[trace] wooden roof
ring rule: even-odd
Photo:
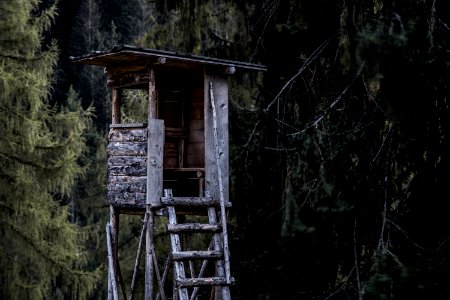
[[[164,67],[173,68],[197,68],[203,66],[207,66],[215,68],[223,68],[232,67],[239,69],[262,71],[267,71],[266,66],[258,64],[229,60],[213,58],[203,56],[179,54],[175,52],[158,50],[127,45],[116,45],[109,51],[95,51],[88,54],[76,57],[70,57],[70,60],[75,63],[107,67],[130,66],[147,66],[153,64],[157,64],[164,60]]]

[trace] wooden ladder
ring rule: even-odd
[[[168,219],[167,230],[170,236],[171,246],[171,257],[174,269],[173,273],[174,281],[174,288],[173,299],[185,300],[196,299],[201,288],[211,287],[211,296],[218,300],[231,300],[229,286],[234,282],[229,273],[230,273],[229,262],[226,258],[224,246],[224,237],[223,233],[224,229],[222,222],[218,222],[217,211],[220,207],[220,201],[212,199],[211,197],[173,197],[172,190],[166,189],[162,198],[162,202],[167,209]],[[185,219],[177,217],[176,209],[182,208],[189,208],[193,209],[207,208],[208,223],[194,223],[196,222],[179,223],[180,219]],[[190,250],[188,242],[183,242],[188,235],[194,233],[198,233],[211,235],[211,241],[207,250]],[[214,267],[208,266],[209,261],[214,261]],[[195,262],[202,261],[201,266]],[[189,268],[186,272],[186,262]],[[211,275],[206,275],[208,269]],[[226,203],[228,208],[231,203]]]

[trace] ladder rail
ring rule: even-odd
[[[180,281],[185,279],[185,275],[184,264],[182,261],[173,261],[174,265],[174,269],[175,271],[173,276],[176,281]],[[180,237],[178,233],[170,233],[170,238],[172,246],[172,253],[181,251],[181,242]],[[176,214],[174,206],[167,206],[168,217],[169,219],[169,224],[177,224],[177,219]],[[189,298],[187,289],[181,286],[178,290],[180,300],[188,300]],[[172,196],[172,190],[164,190],[165,196]]]

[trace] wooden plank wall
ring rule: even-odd
[[[109,141],[107,149],[108,157],[107,201],[114,206],[144,208],[146,200],[147,184],[147,128],[143,123],[132,127],[116,127],[110,128],[109,135]]]
[[[191,91],[188,119],[189,135],[188,141],[186,147],[186,160],[185,167],[190,168],[204,168],[205,164],[205,142],[204,129],[205,125],[204,112],[204,102],[203,85],[197,86]]]

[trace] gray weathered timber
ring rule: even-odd
[[[109,131],[109,135],[108,137],[110,142],[130,142],[135,141],[146,142],[147,140],[147,128],[122,127],[121,128],[117,127],[113,127],[110,129],[114,129]]]
[[[203,250],[199,250],[197,251],[186,251],[172,252],[172,258],[174,261],[183,260],[190,260],[209,259],[220,259],[224,256],[222,251],[213,250],[201,251]]]
[[[111,90],[112,94],[112,113],[111,111],[112,119],[112,124],[117,124],[121,123],[121,91],[117,89],[114,88]]]
[[[115,166],[146,166],[147,164],[147,156],[110,156],[108,159],[108,165]]]
[[[225,283],[229,283],[229,279],[226,278],[226,274],[223,260],[218,260],[215,262],[216,272],[217,276],[224,279]],[[213,249],[217,251],[223,251],[223,246],[220,233],[214,233],[212,239],[213,245]],[[224,286],[224,287],[220,289],[220,294],[216,292],[216,299],[222,296],[221,300],[231,300],[231,295],[228,286]],[[216,209],[213,207],[209,207],[208,212],[209,224],[217,224],[217,218]]]
[[[108,181],[107,202],[116,206],[143,208],[146,202],[147,186],[147,135],[148,129],[142,127],[143,123],[138,124],[127,124],[113,125],[110,130],[109,134],[108,155]]]
[[[146,203],[151,205],[153,207],[158,207],[161,205],[160,200],[163,188],[163,160],[164,138],[164,120],[156,119],[149,119],[148,136],[148,148],[147,181],[147,199]]]
[[[220,205],[220,201],[211,197],[161,197],[161,203],[165,205],[178,206],[196,206],[201,207],[214,206],[219,207]],[[226,202],[225,205],[227,207],[231,207],[231,202]]]
[[[134,143],[126,142],[110,142],[107,147],[107,151],[108,155],[120,156],[129,155],[138,155],[136,156],[142,155],[140,156],[148,154],[147,153],[147,142],[132,142]]]
[[[231,282],[230,261],[229,256],[228,235],[226,223],[228,221],[226,220],[225,201],[226,201],[224,188],[222,171],[221,164],[221,146],[218,131],[219,125],[217,112],[217,108],[215,104],[215,100],[214,87],[213,82],[210,82],[210,94],[211,106],[213,114],[213,128],[214,146],[217,170],[218,179],[219,185],[220,205],[221,213],[222,228],[224,259],[225,275],[228,283],[230,284]]]
[[[139,85],[141,84],[145,84],[149,82],[149,75],[146,71],[145,73],[125,74],[118,76],[109,76],[107,80],[107,85],[112,88],[121,88]]]
[[[110,176],[108,179],[109,188],[108,191],[114,193],[127,193],[125,192],[131,193],[135,192],[142,193],[146,193],[146,183],[147,179],[146,176]]]
[[[180,282],[186,278],[184,267],[184,263],[181,261],[174,261],[174,269],[175,273],[173,277],[175,281]],[[170,235],[172,250],[172,252],[181,252],[181,241],[178,233],[171,233]],[[169,224],[177,224],[177,219],[175,209],[173,206],[168,206],[167,209],[168,214]],[[187,289],[183,288],[179,288],[178,291],[180,300],[185,300],[189,299]],[[172,190],[164,190],[165,197],[172,198]]]
[[[154,217],[153,212],[149,204],[146,204],[146,214],[148,215],[147,219],[146,232],[146,249],[145,272],[145,278],[144,282],[145,286],[145,300],[153,300],[154,286],[154,275],[153,252],[153,244],[154,240],[153,238],[154,230],[153,225],[154,227]]]
[[[115,176],[119,175],[126,176],[146,176],[147,166],[137,165],[139,166],[125,165],[123,166],[110,166],[108,172],[109,170],[109,174]]]
[[[209,277],[205,278],[191,278],[180,280],[179,281],[179,286],[182,287],[186,287],[207,286],[226,286],[228,285],[226,281],[223,277]],[[232,298],[230,298],[225,298],[222,300],[228,300]]]
[[[107,197],[108,201],[114,205],[117,206],[123,206],[128,207],[132,206],[141,207],[146,203],[146,193],[117,193],[109,192],[108,190]]]
[[[170,233],[184,233],[203,232],[218,232],[222,229],[220,225],[216,225],[199,223],[186,223],[184,224],[167,224],[167,231]]]
[[[217,75],[205,74],[204,85],[205,103],[204,107],[205,123],[205,190],[210,192],[213,198],[219,199],[220,197],[218,174],[218,168],[221,168],[222,178],[222,185],[224,198],[225,202],[229,202],[229,152],[228,145],[229,141],[228,132],[228,92],[227,77]],[[213,82],[212,89],[215,100],[217,123],[217,131],[219,159],[219,165],[217,166],[215,154],[215,147],[213,112],[210,97],[211,93],[210,88],[210,82]]]
[[[115,265],[114,260],[113,249],[113,245],[111,237],[111,228],[109,222],[106,226],[107,244],[108,259],[109,279],[111,283],[112,292],[113,298],[114,300],[118,300],[119,299],[118,295],[118,291],[116,279]]]
[[[130,289],[129,297],[128,300],[134,300],[135,290],[137,279],[140,264],[142,248],[143,248],[143,244],[146,231],[147,222],[148,214],[145,214],[142,230],[140,236],[137,252],[135,262]]]

